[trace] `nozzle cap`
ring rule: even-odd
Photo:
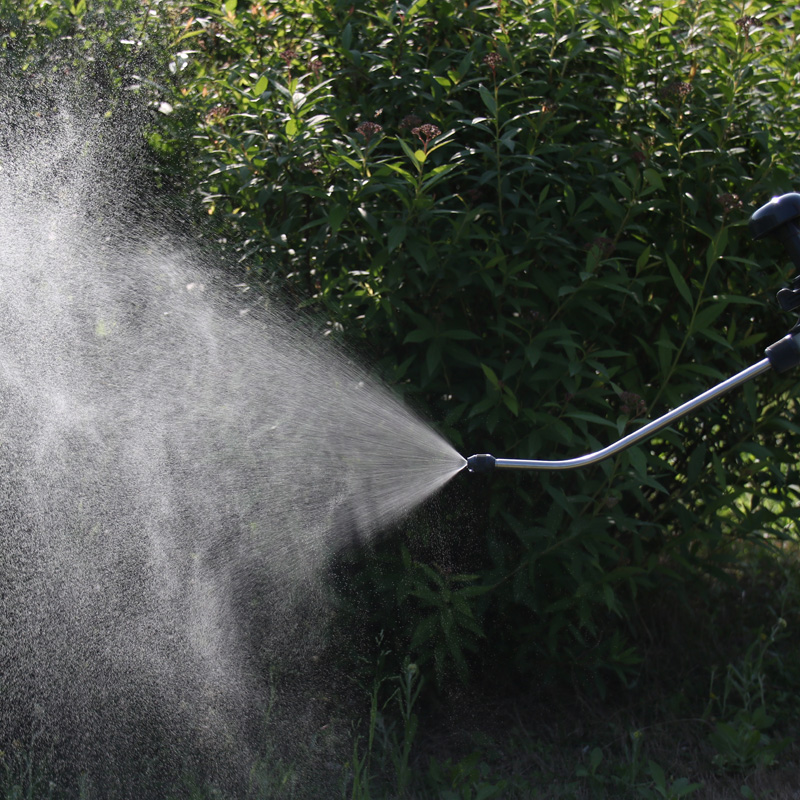
[[[470,472],[475,473],[487,473],[493,471],[496,460],[494,456],[487,454],[477,454],[467,458],[467,467]]]

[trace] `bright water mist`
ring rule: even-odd
[[[406,513],[463,468],[464,459],[381,386],[317,335],[295,325],[281,309],[215,288],[213,275],[194,252],[130,220],[144,216],[130,196],[129,175],[108,155],[131,145],[97,124],[56,114],[23,142],[12,142],[2,159],[0,178],[0,438],[2,520],[0,612],[5,628],[0,647],[4,722],[59,732],[77,753],[147,752],[157,733],[171,740],[177,763],[195,746],[218,759],[220,748],[242,749],[247,708],[257,707],[258,681],[250,657],[256,635],[260,653],[307,645],[315,626],[291,613],[299,597],[306,603],[317,571],[342,545],[365,540]],[[261,630],[248,622],[256,605]]]

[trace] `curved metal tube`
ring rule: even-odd
[[[494,467],[498,469],[567,470],[591,465],[610,457],[649,437],[678,419],[736,387],[768,371],[771,367],[770,358],[765,358],[724,381],[640,428],[601,450],[578,457],[564,460],[531,460],[495,458]]]

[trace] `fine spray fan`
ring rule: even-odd
[[[764,358],[685,403],[602,449],[574,458],[562,460],[545,460],[498,458],[488,454],[476,454],[467,459],[467,466],[470,472],[489,472],[495,469],[566,470],[595,464],[653,436],[658,431],[731,390],[772,369],[780,373],[800,364],[800,318],[797,323],[783,338],[766,348]],[[753,213],[749,221],[749,230],[756,240],[772,235],[782,242],[798,271],[789,288],[782,288],[777,294],[778,303],[783,311],[794,311],[800,308],[800,193],[790,193],[776,197]]]

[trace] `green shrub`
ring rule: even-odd
[[[64,92],[88,89],[87,80],[100,100],[120,102],[123,87],[129,96],[142,80],[146,82],[169,75],[166,62],[169,46],[177,43],[167,39],[172,35],[171,12],[165,3],[154,0],[144,5],[135,0],[107,0],[101,3],[84,0],[0,0],[0,68],[6,78],[24,76],[25,80],[19,82],[24,91],[32,93],[50,78],[60,85]]]
[[[300,300],[328,320],[329,330],[379,357],[383,374],[434,418],[463,451],[558,459],[599,447],[752,361],[787,325],[766,304],[781,279],[778,250],[751,243],[745,225],[748,214],[773,193],[789,190],[800,163],[793,150],[798,134],[796,9],[788,4],[661,3],[504,1],[415,3],[197,3],[186,29],[199,32],[185,71],[184,104],[197,113],[198,185],[203,200],[240,252],[251,280],[288,282]],[[793,537],[791,506],[796,497],[792,378],[770,379],[724,399],[650,443],[583,472],[499,475],[485,492],[489,512],[441,553],[441,536],[418,530],[387,545],[366,580],[379,598],[376,625],[387,627],[399,609],[406,647],[467,678],[470,650],[507,654],[524,675],[544,656],[553,664],[630,674],[639,659],[621,619],[631,619],[638,591],[671,577],[694,573],[719,575],[734,553],[732,542]]]
[[[487,451],[506,456],[562,458],[601,446],[754,360],[788,325],[767,304],[782,278],[777,247],[750,242],[745,225],[749,212],[777,192],[787,191],[798,168],[795,27],[800,16],[791,4],[661,3],[418,0],[414,3],[229,0],[158,6],[173,48],[172,77],[149,91],[175,109],[149,130],[149,141],[167,186],[193,181],[212,223],[239,256],[245,278],[259,285],[279,285],[370,361],[466,453]],[[489,485],[463,475],[451,490],[463,503],[428,525],[420,522],[383,544],[353,586],[371,598],[372,622],[419,662],[467,679],[482,657],[531,677],[542,664],[627,677],[637,670],[635,607],[640,591],[692,574],[721,576],[740,542],[791,538],[798,481],[792,451],[792,376],[752,384],[653,440],[597,467],[573,473],[501,474]]]

